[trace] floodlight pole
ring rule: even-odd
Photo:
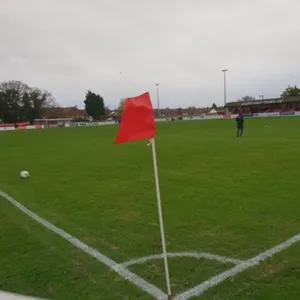
[[[160,110],[159,95],[159,87],[160,83],[156,83],[155,85],[157,90],[157,103],[158,115],[160,115]]]
[[[229,70],[227,69],[223,69],[222,71],[224,74],[224,107],[226,110],[226,114],[228,114],[228,108],[226,107],[227,99],[227,93],[226,78],[226,72]]]

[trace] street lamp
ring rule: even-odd
[[[223,69],[222,71],[224,74],[224,107],[226,107],[226,104],[227,101],[226,100],[227,95],[226,94],[227,90],[226,92],[226,72],[229,70],[227,69]],[[227,114],[227,110],[229,109],[226,108],[226,112]]]
[[[157,103],[158,115],[160,115],[159,111],[160,107],[159,100],[159,87],[160,83],[156,83],[155,85],[157,89]]]

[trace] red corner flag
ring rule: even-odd
[[[159,219],[163,252],[166,280],[168,293],[168,300],[172,300],[171,293],[171,288],[167,257],[167,252],[165,238],[161,200],[160,193],[158,172],[155,145],[155,140],[154,138],[156,130],[155,123],[154,114],[149,93],[146,93],[133,98],[129,98],[126,100],[124,110],[115,144],[117,144],[144,139],[150,139],[150,142],[152,149],[154,172],[155,181],[157,198]]]
[[[136,97],[130,98],[126,100],[123,114],[117,137],[114,143],[117,144],[144,139],[153,139],[156,131],[153,109],[149,93],[148,92]]]

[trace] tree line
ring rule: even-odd
[[[13,81],[9,81],[0,83],[0,122],[6,123],[29,122],[33,123],[34,120],[43,118],[45,109],[50,108],[59,108],[58,104],[51,93],[46,90],[30,86],[20,81]],[[105,105],[103,97],[90,91],[88,91],[85,96],[84,104],[87,114],[95,120],[100,120],[107,116],[109,110]]]
[[[27,122],[27,121],[32,123],[35,119],[42,119],[46,108],[59,108],[58,104],[51,93],[46,90],[30,86],[20,81],[13,81],[9,81],[0,83],[0,122],[6,123]],[[104,101],[103,97],[89,90],[85,93],[85,100],[83,101],[87,114],[94,120],[101,120],[108,116],[110,112]],[[125,100],[123,100],[121,106],[124,107]]]
[[[59,107],[52,94],[46,90],[30,86],[20,81],[9,81],[0,83],[0,122],[9,123],[22,122],[27,121],[32,122],[36,119],[42,118],[45,109],[53,107]],[[106,106],[103,97],[89,90],[85,95],[84,103],[87,114],[95,120],[99,120],[103,119],[109,115],[109,110]],[[300,89],[295,86],[289,86],[281,93],[281,98],[284,99],[296,96],[300,96]],[[124,109],[126,99],[121,99],[117,111],[116,119],[120,119]],[[244,96],[236,101],[248,101],[255,100],[255,98],[250,96]],[[212,108],[217,108],[217,104],[213,103]]]
[[[48,107],[56,107],[57,105],[54,98],[51,93],[46,90],[28,86],[28,85],[19,81],[9,81],[0,83],[0,120],[6,123],[10,123],[27,121],[32,122],[36,119],[41,118],[44,109]]]

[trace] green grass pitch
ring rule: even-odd
[[[283,242],[300,231],[300,118],[272,118],[268,119],[245,119],[245,136],[237,139],[234,120],[188,121],[158,124],[156,141],[160,181],[168,252],[205,252],[243,260],[254,256]],[[1,147],[0,188],[39,215],[119,263],[135,258],[162,253],[161,248],[151,150],[146,141],[117,145],[113,145],[118,126],[89,127],[7,132],[0,132]],[[152,297],[105,266],[23,214],[4,199],[0,199],[0,290],[53,299],[153,299]],[[211,289],[195,299],[268,299],[273,300],[300,299],[300,263],[299,259],[300,243],[291,247],[267,260],[258,266],[247,270]],[[185,258],[169,258],[171,283],[174,294],[184,291],[233,266],[208,259]],[[130,270],[166,292],[162,260],[152,260],[145,263],[129,266]],[[24,169],[29,171],[32,177],[27,180],[20,179],[19,172]]]

